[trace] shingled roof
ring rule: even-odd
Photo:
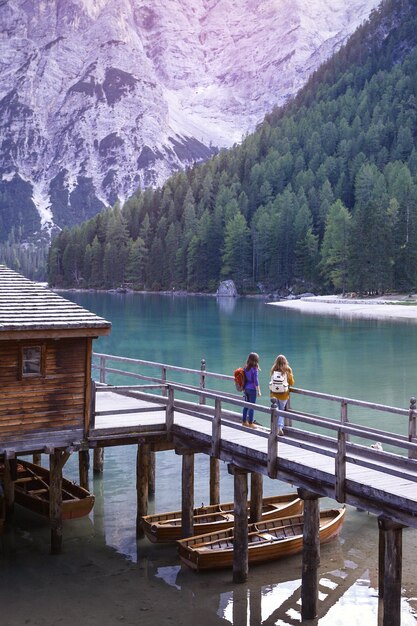
[[[12,335],[37,331],[60,331],[59,336],[92,336],[109,334],[111,327],[111,323],[78,305],[73,303],[39,284],[31,281],[3,265],[0,265],[0,340]]]

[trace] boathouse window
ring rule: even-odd
[[[43,360],[42,355],[43,353],[42,346],[23,346],[21,349],[21,377],[36,376],[43,376]]]

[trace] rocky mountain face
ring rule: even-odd
[[[343,44],[356,27],[366,19],[379,0],[255,0],[0,0],[0,240],[6,240],[11,230],[22,240],[41,229],[45,232],[90,218],[105,205],[126,199],[137,187],[158,186],[173,172],[209,157],[216,149],[237,143],[263,119],[264,114],[294,95],[313,71]]]

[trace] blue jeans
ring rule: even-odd
[[[277,399],[278,409],[282,410],[283,412],[286,408],[286,407],[288,400],[281,400]],[[284,425],[284,414],[279,412],[278,417],[278,427],[283,429]]]
[[[257,390],[249,388],[245,390],[245,399],[247,402],[256,403],[257,394]],[[243,421],[248,421],[249,423],[253,423],[254,413],[254,409],[250,409],[244,406],[243,411],[243,418],[242,416]]]

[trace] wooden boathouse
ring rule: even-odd
[[[137,535],[141,536],[141,517],[148,513],[148,495],[152,477],[153,459],[159,451],[171,449],[182,457],[182,528],[184,537],[193,535],[194,487],[194,454],[202,453],[210,457],[210,503],[219,503],[219,461],[226,462],[234,481],[234,513],[235,537],[233,563],[233,582],[244,582],[248,576],[248,517],[257,522],[261,509],[263,475],[295,485],[304,503],[305,518],[302,563],[301,609],[303,620],[316,619],[318,604],[318,574],[320,565],[319,518],[321,496],[376,514],[379,537],[379,625],[400,626],[401,620],[402,528],[417,528],[417,470],[416,401],[413,397],[408,408],[397,408],[295,388],[291,392],[305,407],[309,399],[329,402],[330,410],[321,415],[290,407],[286,414],[285,437],[278,437],[278,407],[257,405],[257,413],[267,426],[249,429],[241,425],[241,411],[246,402],[239,396],[218,389],[225,381],[232,382],[230,376],[207,371],[205,361],[195,370],[164,364],[92,352],[92,338],[110,332],[110,323],[66,301],[2,267],[0,271],[0,375],[4,393],[0,415],[0,459],[5,465],[4,486],[6,506],[10,509],[13,502],[13,465],[17,455],[47,453],[50,457],[51,479],[51,551],[59,553],[62,541],[62,520],[59,489],[63,466],[69,455],[78,451],[81,485],[88,485],[89,451],[93,450],[97,465],[106,446],[135,445],[137,449]],[[375,416],[375,427],[366,427],[352,417],[358,409]],[[397,432],[381,429],[378,417],[388,415]],[[190,377],[191,383],[175,382],[176,375]],[[376,441],[382,442],[384,451],[369,447]],[[252,486],[248,511],[248,477]]]
[[[60,551],[62,536],[62,523],[60,511],[62,503],[61,490],[62,468],[72,451],[84,449],[90,421],[91,399],[91,374],[92,342],[93,338],[110,333],[111,324],[105,320],[3,266],[0,266],[0,454],[3,450],[4,474],[3,478],[6,506],[10,513],[14,500],[13,486],[17,455],[27,453],[38,454],[46,452],[50,454],[51,476],[51,500],[52,552]]]

